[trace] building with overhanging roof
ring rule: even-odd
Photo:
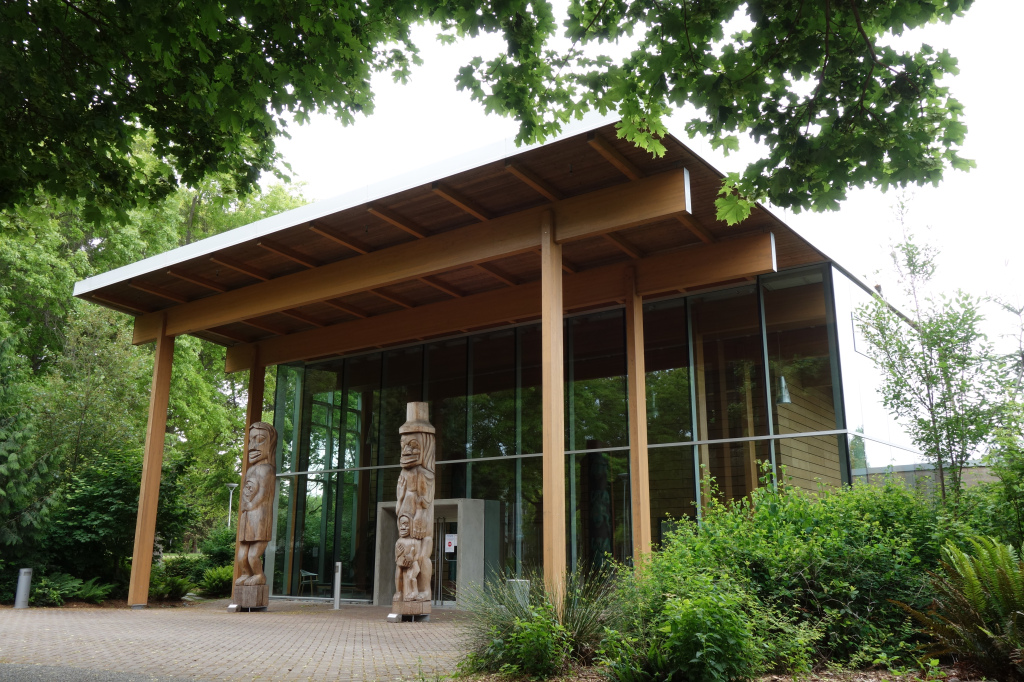
[[[736,226],[716,221],[714,201],[723,177],[672,135],[665,138],[666,154],[658,159],[616,138],[613,123],[576,127],[550,143],[519,149],[507,143],[409,176],[309,205],[78,282],[75,296],[135,316],[134,343],[157,343],[129,604],[146,604],[175,336],[190,334],[227,347],[226,372],[250,371],[248,423],[260,420],[266,370],[276,371],[277,489],[274,537],[265,556],[274,595],[325,596],[339,560],[344,598],[370,601],[381,586],[377,523],[394,496],[399,466],[398,430],[408,401],[427,401],[437,433],[437,499],[485,501],[482,546],[437,547],[435,599],[455,598],[460,557],[483,558],[488,576],[542,573],[555,585],[566,568],[650,552],[677,518],[694,515],[711,495],[736,500],[783,471],[795,486],[848,484],[852,460],[889,461],[888,450],[907,443],[875,398],[872,365],[859,346],[852,314],[871,292],[762,206]],[[434,538],[458,534],[458,520],[439,518]]]

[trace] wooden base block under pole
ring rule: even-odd
[[[566,541],[564,415],[563,311],[562,288],[562,246],[555,241],[554,216],[549,210],[541,215],[541,298],[542,372],[543,488],[543,560],[545,584],[557,604],[562,593],[566,570]]]
[[[157,337],[143,465],[128,598],[128,604],[135,609],[147,606],[154,543],[169,398],[170,381],[173,361],[174,337],[165,335],[166,323],[161,321],[160,331]]]
[[[628,269],[625,276],[626,310],[626,339],[630,457],[630,483],[631,489],[633,556],[635,562],[651,551],[651,517],[650,513],[646,395],[644,349],[643,302],[636,288],[635,270]]]

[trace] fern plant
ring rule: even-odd
[[[932,654],[953,654],[964,663],[993,678],[1024,680],[1024,562],[1013,547],[985,537],[972,540],[973,557],[949,542],[942,549],[943,559],[940,572],[930,574],[937,596],[927,614],[900,604],[938,643]]]

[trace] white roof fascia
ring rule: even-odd
[[[78,296],[149,273],[169,268],[181,263],[256,239],[425,184],[538,148],[572,136],[591,131],[619,120],[617,116],[604,116],[592,112],[581,119],[566,125],[560,134],[544,142],[523,146],[516,146],[514,138],[509,137],[482,147],[394,177],[374,182],[334,197],[319,201],[266,218],[80,281],[75,284],[73,295]]]

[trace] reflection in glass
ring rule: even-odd
[[[686,324],[685,299],[680,298],[644,305],[643,320],[648,429],[648,443],[672,443],[693,440],[689,354]]]
[[[570,318],[566,325],[566,393],[568,412],[566,416],[567,436],[567,450],[590,449],[588,442],[593,441],[598,448],[628,445],[627,403],[624,311],[619,309]]]
[[[768,354],[774,430],[776,434],[804,433],[836,430],[841,424],[837,419],[829,338],[829,326],[822,269],[814,268],[762,277],[762,288],[766,340]],[[783,439],[776,442],[776,463],[787,468],[784,475],[792,484],[811,490],[816,489],[819,482],[838,487],[842,482],[840,441],[833,435],[798,439]]]
[[[652,542],[657,545],[662,543],[666,532],[674,526],[673,521],[685,517],[694,518],[696,514],[696,487],[695,483],[694,446],[676,446],[661,448],[651,448],[648,453],[649,471],[657,475],[650,475],[650,511],[652,523]]]
[[[567,482],[568,524],[568,555],[571,567],[599,568],[610,558],[618,562],[627,562],[632,558],[631,508],[628,452],[594,452],[567,455],[567,466],[570,476]],[[597,444],[590,441],[588,449]]]
[[[693,344],[694,388],[696,400],[697,428],[699,440],[713,440],[768,435],[762,337],[757,293],[754,287],[742,287],[689,298],[688,303]],[[727,500],[745,496],[758,485],[758,461],[766,455],[754,441],[749,442],[697,446],[701,470],[714,477],[718,495]]]

